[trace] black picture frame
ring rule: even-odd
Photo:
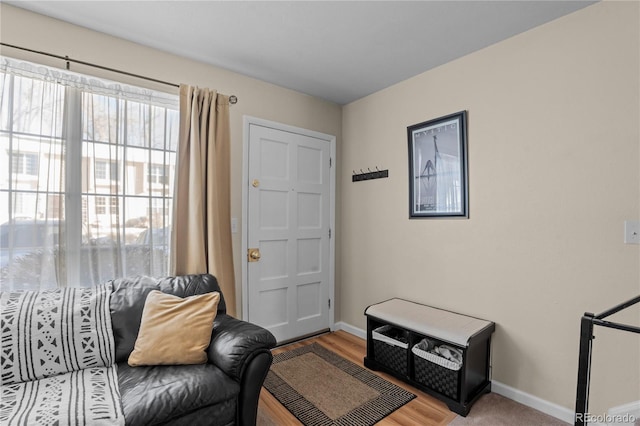
[[[427,218],[450,217],[468,218],[468,171],[467,148],[467,110],[455,113],[413,125],[407,127],[409,162],[409,218]]]

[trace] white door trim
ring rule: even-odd
[[[329,225],[332,233],[329,242],[329,296],[331,303],[329,310],[329,324],[332,331],[335,327],[335,203],[336,181],[336,137],[331,135],[250,116],[243,115],[243,153],[242,184],[242,244],[241,248],[242,270],[242,320],[248,320],[248,279],[247,275],[248,267],[247,253],[248,247],[248,217],[247,210],[249,191],[249,172],[248,168],[249,162],[249,129],[252,124],[311,137],[328,141],[330,145],[331,166],[330,171],[330,214]]]

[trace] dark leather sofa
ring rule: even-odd
[[[204,274],[155,279],[147,277],[127,278],[114,280],[110,306],[118,367],[118,382],[126,424],[135,426],[150,425],[194,426],[205,425],[255,425],[260,391],[272,360],[271,348],[277,344],[274,336],[263,328],[227,315],[225,302],[215,277]],[[221,293],[206,364],[193,365],[129,367],[127,360],[134,347],[147,294],[153,289],[182,297],[216,291]]]

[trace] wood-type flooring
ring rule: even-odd
[[[400,425],[405,426],[425,426],[448,425],[457,415],[450,411],[444,403],[426,394],[387,374],[380,372],[373,372],[385,379],[417,395],[417,397],[380,421],[377,425],[384,426]],[[274,354],[313,343],[317,343],[358,365],[364,368],[363,361],[366,354],[366,341],[358,337],[343,331],[337,331],[273,349]],[[258,426],[289,425],[300,425],[301,423],[263,387],[260,396],[258,414]]]

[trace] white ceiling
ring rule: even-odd
[[[348,103],[442,64],[592,4],[595,1],[524,1],[448,1],[4,1],[9,4],[172,53],[193,59],[341,104]]]

